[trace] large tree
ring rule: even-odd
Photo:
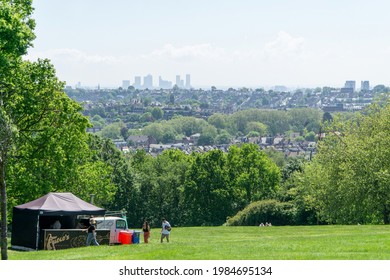
[[[186,179],[186,173],[190,164],[191,158],[179,150],[172,149],[165,151],[156,157],[149,156],[144,150],[138,150],[132,157],[132,165],[136,171],[135,180],[135,185],[137,185],[138,199],[129,202],[124,208],[137,213],[137,217],[133,221],[136,222],[135,226],[139,226],[143,219],[147,219],[153,224],[159,223],[162,217],[169,217],[170,221],[177,225],[184,225],[186,220],[185,216],[189,207],[183,203],[182,195]],[[127,195],[126,199],[121,199],[122,202],[127,201]]]
[[[81,153],[87,148],[86,141],[86,129],[89,124],[88,120],[80,114],[81,106],[69,98],[63,91],[64,84],[57,79],[55,70],[48,60],[38,60],[37,62],[23,61],[22,58],[34,37],[33,31],[34,23],[30,17],[32,12],[31,1],[0,1],[0,99],[0,171],[1,193],[1,213],[2,231],[1,242],[2,259],[8,259],[7,250],[7,223],[8,219],[7,210],[21,199],[33,198],[48,191],[65,190],[69,185],[73,185],[76,179],[74,174],[82,160]],[[7,198],[7,191],[12,193],[11,198]],[[10,200],[10,206],[6,207]]]
[[[367,223],[380,223],[389,224],[390,220],[390,126],[390,102],[384,104],[373,104],[363,114],[359,114],[356,118],[341,122],[336,117],[327,130],[327,136],[320,143],[318,152],[311,164],[305,168],[305,173],[300,177],[301,186],[305,191],[306,198],[316,210],[320,219],[327,222],[348,224]]]
[[[226,221],[226,217],[233,214],[233,205],[234,191],[228,180],[226,165],[226,154],[219,150],[213,150],[202,154],[194,154],[194,158],[188,171],[188,176],[186,181],[186,185],[184,189],[184,203],[189,211],[186,218],[188,225],[196,226],[203,225],[221,225]]]
[[[93,179],[86,178],[84,183],[79,184],[79,188],[89,187],[87,192],[95,194],[96,203],[108,209],[111,209],[116,211],[124,209],[127,210],[127,217],[131,220],[136,219],[137,214],[134,210],[134,203],[138,194],[137,190],[134,187],[134,175],[122,152],[116,147],[110,139],[104,139],[94,135],[89,135],[89,148],[91,155],[88,162],[85,175]],[[95,180],[95,182],[90,181]]]
[[[0,145],[0,177],[1,211],[1,251],[2,259],[8,259],[7,250],[7,215],[6,176],[6,168],[9,151],[12,147],[13,139],[18,132],[12,118],[5,109],[5,99],[14,93],[12,86],[9,80],[9,76],[15,74],[15,68],[21,60],[21,56],[25,54],[32,41],[35,37],[33,31],[35,24],[31,17],[32,11],[31,0],[17,0],[13,1],[1,0],[0,3]]]
[[[11,76],[13,95],[4,99],[4,108],[11,119],[17,134],[13,139],[12,143],[15,149],[10,150],[9,166],[8,170],[9,178],[9,186],[15,200],[22,193],[24,200],[31,199],[50,191],[56,191],[66,190],[78,180],[75,171],[82,162],[83,154],[87,149],[85,129],[89,124],[87,119],[80,114],[81,109],[80,105],[68,98],[63,91],[63,83],[58,81],[53,66],[46,60],[40,60],[36,62],[21,62],[17,75]],[[29,189],[28,196],[24,190]]]
[[[89,124],[88,120],[80,114],[81,107],[62,92],[63,84],[57,80],[53,66],[47,60],[40,60],[36,62],[21,62],[15,74],[9,78],[10,86],[2,89],[12,93],[2,97],[2,122],[7,124],[7,130],[2,135],[9,133],[1,139],[8,145],[2,145],[2,163],[1,167],[3,187],[2,197],[4,210],[2,217],[2,230],[6,232],[7,213],[6,200],[6,175],[9,175],[8,186],[13,194],[12,198],[14,202],[26,202],[19,199],[31,199],[46,192],[53,191],[69,190],[72,185],[77,181],[76,171],[82,162],[82,153],[87,149],[86,140],[86,129]],[[3,260],[7,258],[4,252]]]
[[[245,144],[240,147],[235,146],[229,147],[229,152],[227,157],[229,180],[234,185],[236,190],[239,190],[241,202],[245,206],[255,201],[272,198],[276,195],[281,177],[280,170],[276,164],[267,156],[265,152],[261,151],[258,145],[252,144]]]

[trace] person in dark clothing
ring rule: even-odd
[[[144,243],[148,243],[148,242],[150,235],[151,230],[150,227],[149,223],[146,220],[143,224],[142,231],[143,229],[144,237]]]
[[[86,246],[89,246],[93,241],[93,245],[99,246],[99,244],[96,239],[96,221],[94,219],[90,219],[90,225],[87,230],[88,233],[86,242]]]

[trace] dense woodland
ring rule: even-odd
[[[0,14],[4,20],[0,21],[0,165],[2,237],[2,258],[7,259],[7,225],[11,220],[12,207],[37,198],[49,192],[71,192],[88,202],[91,194],[95,195],[94,203],[109,210],[125,210],[131,227],[140,227],[144,219],[149,219],[154,227],[163,215],[175,226],[232,225],[257,225],[261,222],[270,222],[274,225],[315,224],[328,223],[348,224],[367,223],[380,224],[389,223],[390,205],[390,104],[385,100],[374,104],[363,111],[347,116],[336,115],[331,118],[324,118],[322,113],[302,110],[285,112],[264,110],[241,111],[231,115],[212,115],[207,120],[187,119],[175,119],[153,123],[144,130],[161,131],[161,139],[168,137],[166,133],[189,135],[200,130],[214,135],[213,140],[224,132],[228,135],[245,134],[262,129],[271,134],[283,133],[290,130],[324,132],[327,136],[318,142],[317,153],[311,161],[299,157],[285,159],[275,152],[262,150],[255,144],[232,145],[226,153],[219,150],[187,155],[178,150],[169,150],[153,158],[142,150],[124,155],[118,150],[109,138],[87,133],[87,128],[92,126],[91,119],[83,115],[81,105],[67,96],[63,90],[64,84],[57,79],[53,66],[48,60],[23,61],[22,57],[34,38],[31,2],[26,0],[12,1],[0,0]]]

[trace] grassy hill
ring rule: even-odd
[[[9,250],[9,259],[14,260],[390,260],[390,226],[380,225],[356,225],[354,226],[327,226],[241,227],[199,227],[173,228],[171,234],[171,242],[161,244],[159,240],[159,229],[153,229],[149,244],[144,244],[141,236],[141,244],[89,247],[51,251],[20,252]]]

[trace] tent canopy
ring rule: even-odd
[[[58,219],[64,227],[62,228],[74,228],[77,215],[104,215],[107,210],[95,206],[82,200],[71,193],[49,193],[44,196],[30,202],[13,207],[12,233],[11,242],[12,247],[17,248],[28,248],[37,249],[42,247],[42,230],[49,228],[52,223]]]
[[[56,215],[73,214],[80,215],[84,214],[89,215],[105,215],[105,209],[100,208],[93,205],[82,200],[71,193],[49,193],[42,197],[30,202],[15,207],[15,209],[21,210],[36,211],[40,213],[40,215]]]

